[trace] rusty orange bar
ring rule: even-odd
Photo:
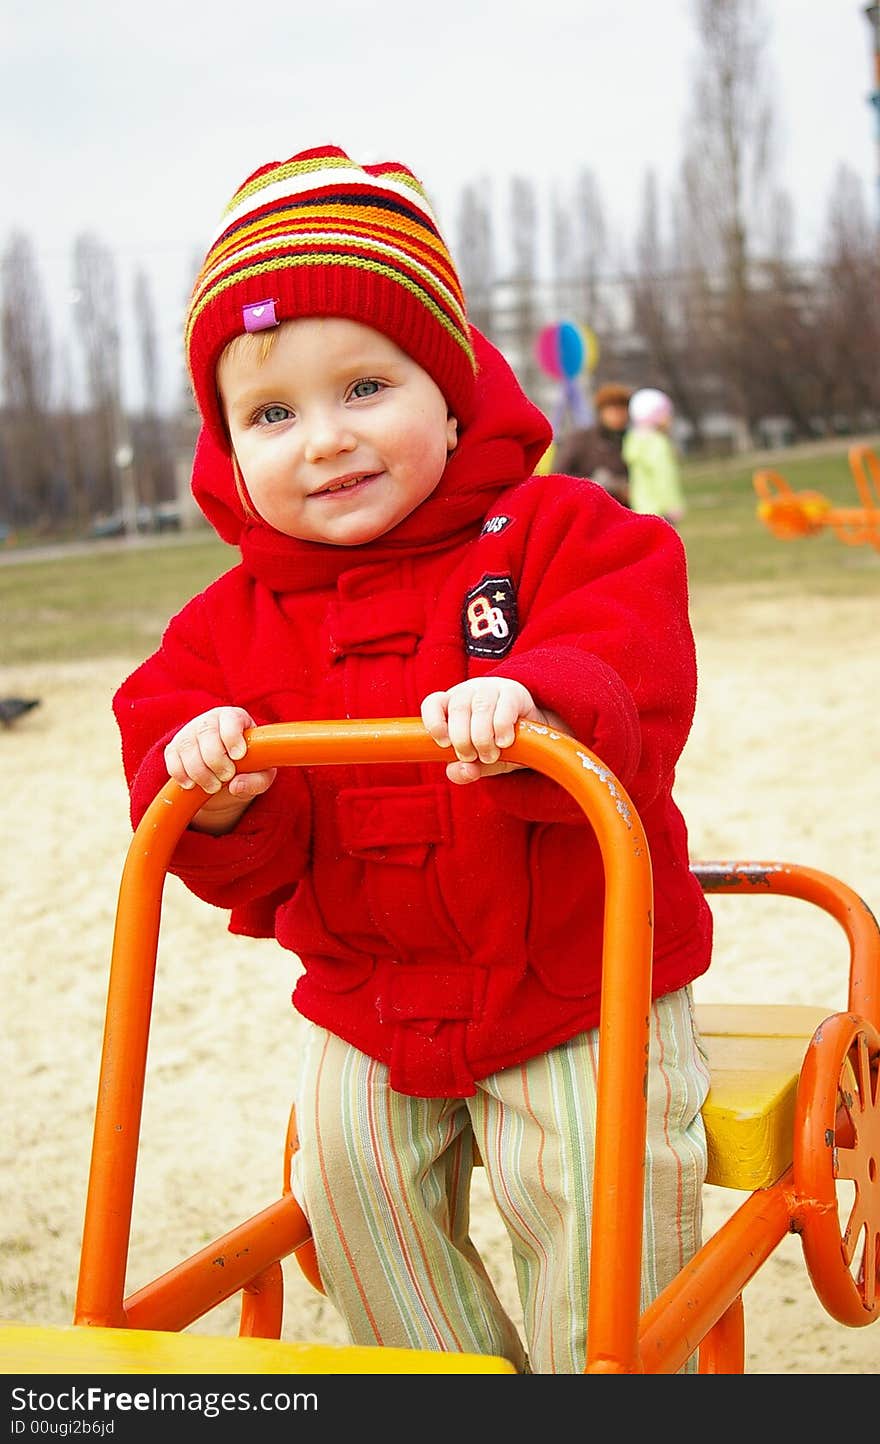
[[[569,791],[582,808],[597,837],[605,872],[604,959],[601,1005],[588,1354],[585,1372],[640,1373],[638,1342],[646,1109],[645,1098],[651,991],[653,886],[649,850],[639,816],[623,787],[594,754],[573,739],[524,721],[505,757],[549,775]],[[197,788],[187,793],[169,781],[148,809],[130,844],[121,880],[113,947],[74,1322],[109,1327],[128,1327],[143,1307],[149,1310],[192,1279],[193,1260],[133,1297],[126,1311],[124,1291],[164,878],[177,841],[206,796]],[[251,730],[241,771],[271,766],[383,762],[445,762],[450,755],[437,747],[417,718],[282,723]],[[180,1300],[175,1297],[170,1316],[179,1317]]]
[[[744,1288],[771,1255],[789,1230],[792,1207],[790,1196],[792,1168],[770,1188],[753,1192],[643,1313],[640,1326],[640,1350],[646,1373],[675,1373],[696,1350],[704,1336],[735,1306]]]
[[[258,1295],[271,1287],[272,1267],[292,1252],[310,1237],[309,1224],[293,1195],[286,1195],[260,1213],[239,1225],[128,1298],[124,1306],[124,1325],[129,1328],[180,1331],[243,1288],[253,1286],[252,1310],[259,1315]]]
[[[283,1324],[284,1281],[280,1261],[272,1264],[245,1285],[242,1292],[239,1336],[244,1337],[257,1337],[280,1339]]]
[[[704,1337],[700,1344],[699,1357],[699,1373],[704,1374],[727,1374],[742,1375],[745,1370],[745,1326],[743,1302],[741,1294]]]
[[[817,869],[783,862],[745,861],[707,861],[691,865],[691,870],[706,893],[736,893],[744,895],[784,895],[810,902],[830,914],[840,925],[848,939],[850,958],[847,1008],[880,1027],[880,928],[869,906],[856,892],[838,879]]]

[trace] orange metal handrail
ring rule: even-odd
[[[880,1027],[880,931],[875,917],[865,901],[852,889],[837,878],[815,869],[783,862],[751,861],[705,861],[692,864],[691,869],[706,893],[724,893],[755,896],[771,894],[800,899],[816,905],[837,921],[847,937],[850,956],[847,1008]]]
[[[640,1373],[638,1338],[646,1117],[646,1080],[651,992],[653,885],[649,851],[641,821],[623,787],[594,754],[573,739],[524,721],[505,757],[546,774],[567,789],[583,809],[598,839],[605,871],[604,957],[616,961],[603,969],[601,1005],[587,1372]],[[159,1328],[151,1303],[158,1299],[166,1326],[180,1327],[178,1320],[190,1311],[180,1296],[194,1271],[208,1262],[201,1254],[124,1303],[124,1292],[164,877],[179,837],[206,798],[199,788],[187,793],[169,781],[148,809],[132,839],[123,871],[115,929],[74,1321],[81,1324],[131,1328],[136,1320]],[[273,766],[381,762],[445,762],[449,755],[438,748],[417,719],[400,718],[279,724],[251,729],[241,771]],[[261,1214],[247,1226],[260,1242],[258,1269],[263,1271],[307,1237],[308,1229],[289,1194],[266,1213],[275,1222],[283,1214],[282,1239],[265,1240]],[[202,1281],[198,1305],[229,1295]]]
[[[292,1194],[287,1194],[270,1206],[203,1248],[196,1254],[145,1286],[124,1302],[124,1327],[180,1331],[244,1288],[251,1286],[310,1237],[308,1222]],[[81,1321],[95,1323],[96,1319],[88,1318]]]
[[[792,1207],[789,1189],[792,1172],[791,1168],[772,1187],[752,1192],[645,1311],[640,1322],[640,1355],[646,1373],[672,1373],[681,1368],[713,1327],[724,1320],[732,1306],[736,1306],[746,1285],[766,1262],[789,1231]]]

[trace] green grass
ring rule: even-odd
[[[0,664],[70,660],[118,655],[137,659],[155,649],[166,621],[193,595],[236,561],[238,555],[207,531],[191,540],[174,538],[141,547],[118,547],[112,543],[98,544],[86,554],[61,550],[56,558],[0,566],[0,615],[4,619],[0,639]]]
[[[86,553],[61,549],[52,559],[29,558],[23,549],[20,564],[0,565],[0,665],[119,656],[137,660],[155,649],[166,621],[194,594],[237,560],[237,554],[208,532],[160,539],[147,546],[126,547],[100,543]],[[685,464],[684,477],[689,506],[682,527],[692,588],[704,597],[713,587],[748,586],[784,600],[803,592],[821,596],[880,594],[880,553],[871,546],[846,546],[829,531],[790,541],[777,540],[757,518],[752,476],[757,465],[773,466],[795,490],[818,490],[838,506],[857,506],[858,499],[847,461],[847,442],[836,448],[792,448],[773,459],[751,458]],[[880,438],[865,439],[880,453]]]

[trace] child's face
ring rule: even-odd
[[[456,441],[457,424],[433,379],[389,338],[366,326],[343,318],[304,318],[281,324],[267,358],[261,360],[258,345],[236,347],[223,353],[217,368],[217,381],[234,451],[253,506],[269,525],[292,537],[342,546],[360,545],[379,538],[410,514],[437,486]]]
[[[628,423],[628,406],[626,402],[621,403],[613,402],[602,406],[599,411],[599,421],[608,431],[624,431]]]

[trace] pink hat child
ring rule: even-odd
[[[644,388],[634,392],[629,402],[629,415],[631,423],[636,426],[665,427],[669,425],[674,413],[673,403],[667,395],[658,389]]]

